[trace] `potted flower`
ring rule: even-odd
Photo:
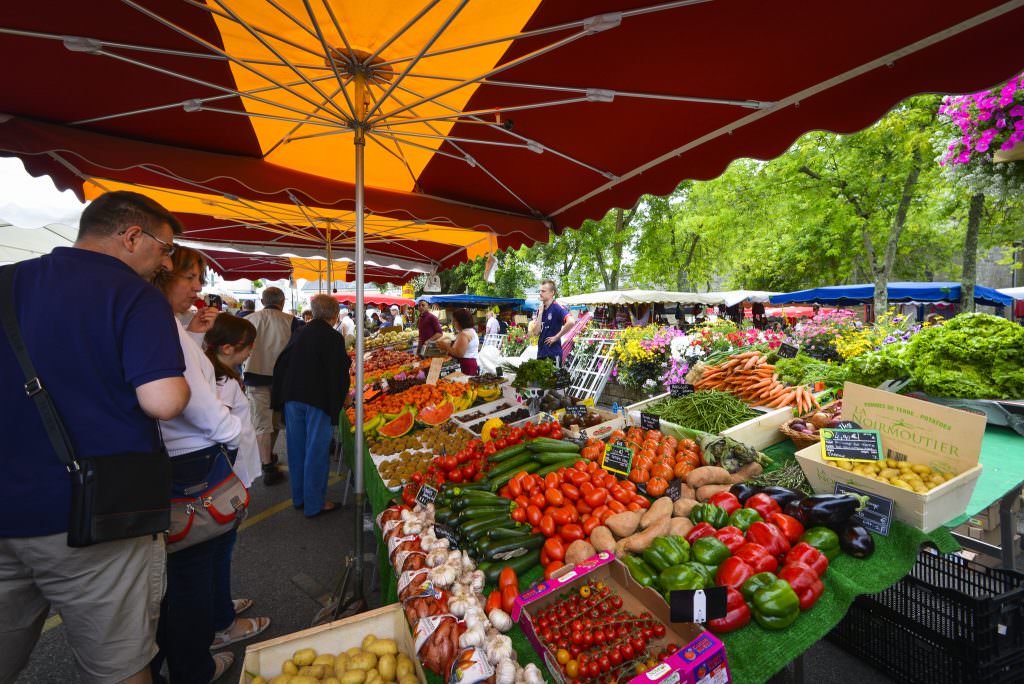
[[[967,95],[945,97],[938,113],[948,118],[960,130],[961,136],[949,144],[939,164],[966,164],[979,155],[987,157],[992,153],[992,160],[998,162],[1024,159],[1024,72],[1011,79],[1000,88]]]

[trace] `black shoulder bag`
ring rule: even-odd
[[[171,472],[170,460],[161,440],[159,450],[152,452],[134,452],[94,457],[76,457],[71,441],[50,396],[36,373],[23,340],[14,305],[13,283],[16,265],[0,267],[0,315],[7,338],[26,379],[24,386],[26,394],[34,401],[56,455],[69,472],[71,480],[71,500],[67,540],[69,547],[83,547],[104,542],[165,532],[170,526]]]

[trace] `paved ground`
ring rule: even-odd
[[[254,598],[255,606],[247,615],[272,617],[272,625],[259,639],[265,639],[307,628],[322,605],[316,600],[331,592],[340,577],[343,561],[353,547],[356,530],[351,498],[345,510],[309,520],[291,507],[289,486],[286,482],[268,489],[258,480],[254,488],[249,518],[243,526],[234,553],[234,596]],[[52,616],[28,666],[16,680],[16,684],[48,684],[52,682],[80,682],[58,616]],[[868,681],[883,684],[891,680],[827,642],[821,642],[810,649],[804,656],[804,681],[824,684],[857,681]],[[364,555],[368,554],[365,576],[367,590],[371,589],[377,569],[374,536],[364,528]],[[222,682],[239,682],[241,660],[246,643],[231,648],[237,662]],[[343,484],[336,476],[327,494],[331,500],[342,500]],[[367,591],[371,608],[380,604],[375,591]],[[786,681],[786,676],[778,676],[775,681]]]

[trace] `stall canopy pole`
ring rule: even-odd
[[[363,594],[363,520],[365,501],[363,445],[364,404],[363,400],[364,368],[363,360],[365,319],[364,308],[364,174],[365,130],[365,75],[360,72],[355,75],[355,129],[354,133],[355,157],[355,201],[356,223],[355,255],[356,259],[355,292],[356,341],[355,352],[355,413],[354,458],[355,552],[354,581],[356,597],[361,598]]]

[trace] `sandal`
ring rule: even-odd
[[[257,636],[268,628],[271,622],[270,618],[266,617],[260,617],[256,618],[236,618],[235,622],[226,630],[220,631],[215,633],[214,640],[210,648],[212,650],[217,650],[248,639]],[[246,629],[240,634],[232,635],[232,630],[235,626],[242,624],[246,624]]]
[[[333,512],[342,509],[342,505],[340,503],[331,501],[326,501],[321,509],[316,513],[312,515],[308,515],[305,517],[310,518],[315,517]]]
[[[232,600],[235,616],[240,615],[253,606],[253,599],[244,598],[246,599],[234,599]]]
[[[215,665],[214,673],[210,681],[211,684],[219,679],[223,676],[230,670],[234,663],[234,655],[230,652],[226,653],[220,653],[212,655]]]

